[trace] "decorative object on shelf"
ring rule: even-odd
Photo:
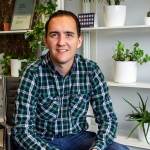
[[[45,50],[44,37],[45,33],[45,29],[44,25],[45,21],[43,23],[42,16],[49,16],[54,12],[55,12],[57,6],[56,1],[56,0],[55,1],[55,3],[52,2],[52,0],[44,0],[43,3],[39,4],[40,5],[36,4],[35,11],[37,14],[37,21],[36,19],[34,27],[32,31],[27,31],[25,34],[25,39],[30,38],[28,37],[32,37],[32,39],[29,43],[31,50],[29,56],[30,54],[30,58],[27,60],[26,65],[24,62],[24,67],[29,63],[35,60],[36,58],[37,52],[39,48],[39,46],[42,51]]]
[[[113,6],[112,0],[105,0],[105,3],[109,5],[108,6],[104,6],[103,9],[104,15],[104,19],[106,27],[122,26],[124,26],[126,15],[126,6],[122,5],[120,5],[121,1],[125,1],[123,0],[114,0],[114,4]],[[102,3],[103,0],[101,0]]]
[[[107,6],[104,6],[103,9],[104,15],[104,19],[106,27],[113,27],[120,26],[124,26],[126,15],[126,6],[120,5],[111,5]]]
[[[114,61],[114,81],[120,83],[133,83],[137,81],[137,62],[133,61],[124,62],[122,61]]]
[[[3,22],[4,27],[4,31],[9,31],[10,30],[11,20],[9,17],[5,17],[4,20],[4,24]]]
[[[117,48],[116,48],[112,57],[115,61],[114,62],[114,81],[120,83],[132,83],[136,82],[137,78],[137,63],[140,63],[140,65],[149,61],[150,61],[150,56],[147,54],[146,53],[144,57],[144,50],[140,49],[139,47],[139,43],[136,42],[134,45],[134,47],[133,51],[131,51],[128,49],[125,50],[124,45],[122,42],[118,41],[118,43]]]
[[[14,77],[19,77],[19,71],[21,71],[21,64],[22,62],[26,62],[28,60],[24,59],[23,60],[21,59],[22,60],[18,59],[11,58],[10,63],[11,68],[10,66],[11,70],[10,68],[11,72],[11,76]]]
[[[122,5],[119,4],[123,1],[125,0],[114,0],[114,4],[112,1],[113,0],[96,0],[99,2],[103,2],[107,4],[109,6],[104,6],[103,9],[104,15],[104,19],[106,27],[122,26],[124,26],[126,15],[126,6]],[[90,2],[93,0],[82,0],[85,2]]]
[[[4,52],[2,63],[2,67],[3,75],[9,76],[13,75],[12,76],[16,77],[20,75],[21,71],[21,63],[25,61],[25,59],[21,56],[17,54],[9,52]],[[12,60],[15,60],[16,63],[16,61],[20,63],[19,64],[15,64],[13,67],[12,64]],[[14,70],[11,69],[15,68],[14,69]],[[13,63],[14,65],[14,61]],[[15,69],[15,73],[14,71]]]
[[[147,17],[144,17],[145,26],[146,25],[150,25],[150,11],[147,12]]]
[[[128,118],[127,121],[136,121],[137,123],[137,124],[130,133],[128,137],[129,138],[134,131],[138,128],[139,138],[140,141],[148,143],[150,146],[150,113],[147,109],[147,105],[148,97],[145,102],[143,100],[140,94],[138,93],[137,93],[140,99],[141,103],[139,101],[139,107],[136,107],[124,98],[123,99],[135,110],[130,114],[126,114],[128,115],[124,116]],[[142,129],[142,133],[141,135],[141,131]]]
[[[12,20],[11,26],[11,30],[26,30],[31,29],[32,19],[33,17],[36,0],[16,0],[15,3],[15,4]]]
[[[81,13],[83,14],[78,14],[78,19],[79,17],[80,24],[82,28],[91,27],[98,27],[98,23],[96,14],[94,13]]]

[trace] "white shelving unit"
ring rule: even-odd
[[[115,141],[122,144],[139,149],[150,149],[150,145],[149,145],[146,143],[141,142],[138,140],[138,136],[136,133],[135,135],[130,137],[131,138],[127,138],[130,132],[129,130],[122,130],[118,128],[117,133],[117,137],[116,135]],[[99,42],[96,40],[91,40],[92,39],[91,35],[93,31],[96,37],[98,31],[111,30],[124,30],[131,31],[132,29],[135,30],[145,30],[150,29],[150,26],[140,25],[133,26],[131,26],[115,27],[109,28],[105,27],[87,28],[82,28],[82,32],[87,33],[83,35],[86,36],[90,36],[90,38],[84,38],[89,40],[88,42],[86,41],[87,44],[90,41],[92,41],[92,45],[93,45],[93,41],[96,44],[94,41]],[[114,82],[113,79],[109,80],[107,79],[106,81],[109,87],[114,88],[112,87],[125,88],[130,88],[127,90],[132,90],[132,88],[145,89],[150,89],[150,82],[137,81],[137,82],[129,84],[123,84]],[[86,45],[84,52],[86,52],[86,54],[84,56],[90,59],[91,55],[89,55],[91,52],[91,47],[93,47],[93,46],[89,45],[88,48]],[[97,49],[95,49],[92,51],[94,54],[94,60],[92,57],[92,60],[96,61],[98,60]],[[91,126],[90,128],[93,132],[96,126],[92,125]]]
[[[126,107],[126,103],[120,102],[122,99],[122,97],[116,102],[116,97],[121,95],[121,91],[123,93],[125,92],[126,97],[132,97],[132,95],[128,94],[128,90],[130,94],[133,91],[144,91],[144,95],[150,88],[150,80],[145,79],[144,77],[137,81],[136,83],[128,84],[115,83],[113,80],[112,70],[113,70],[112,66],[113,62],[114,61],[110,60],[112,51],[112,49],[110,53],[111,46],[110,48],[103,43],[106,43],[106,45],[112,45],[112,40],[113,42],[116,37],[117,40],[124,39],[129,43],[131,42],[134,37],[136,40],[143,39],[144,42],[145,40],[144,33],[148,39],[148,36],[150,39],[150,36],[146,35],[150,32],[150,26],[137,24],[138,25],[128,25],[116,27],[103,27],[105,26],[90,28],[82,28],[81,30],[84,38],[83,49],[83,56],[96,62],[97,62],[106,77],[106,81],[111,91],[112,95],[111,95],[113,103],[115,103],[116,107],[122,107],[117,110],[118,111],[117,115],[121,115],[119,117],[119,121],[121,120],[122,121],[124,117],[124,113],[129,113],[128,107],[127,109]],[[115,139],[115,141],[123,144],[128,146],[132,149],[133,148],[140,150],[145,149],[150,149],[150,145],[146,143],[140,142],[138,139],[138,135],[136,132],[129,138],[127,138],[130,132],[132,131],[129,129],[133,127],[123,129],[119,127],[117,130],[117,135]],[[93,123],[92,123],[89,130],[91,130],[97,132],[97,127],[98,126]],[[98,13],[97,12],[97,7],[99,6],[91,6],[96,9],[94,12]],[[87,8],[85,11],[86,13],[86,10],[91,10]],[[132,101],[135,98],[131,98]],[[89,115],[90,113],[92,111],[89,111]],[[118,105],[117,102],[118,102],[120,103]],[[150,52],[149,50],[149,54],[150,56]],[[128,123],[126,123],[127,125],[128,127]],[[138,101],[137,99],[134,100]],[[95,4],[98,5],[98,3]],[[138,3],[135,4],[138,5]],[[100,7],[99,10],[101,9]]]

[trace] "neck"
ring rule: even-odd
[[[69,66],[64,64],[58,64],[60,65],[55,65],[55,66],[62,75],[65,76],[68,74],[71,69],[72,65]]]

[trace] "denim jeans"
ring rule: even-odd
[[[50,146],[54,146],[60,150],[89,150],[93,143],[95,139],[96,134],[93,132],[87,131],[83,131],[78,134],[74,135],[69,135],[61,138],[57,137],[52,140],[47,140],[47,141]],[[108,150],[129,150],[129,148],[124,145],[114,142],[107,148],[105,149]]]
[[[56,137],[52,140],[46,140],[47,142],[50,146],[54,146],[60,150],[89,150],[93,143],[95,139],[96,135],[96,133],[88,131],[83,131],[79,133],[74,135],[70,135],[63,137]],[[129,150],[129,148],[124,145],[114,142],[110,145],[110,146],[105,149],[106,150]],[[20,150],[22,149],[17,149]]]

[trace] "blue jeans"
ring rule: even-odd
[[[47,140],[47,141],[50,146],[54,146],[60,150],[89,150],[93,143],[95,139],[96,135],[96,133],[88,131],[83,131],[75,135],[70,135],[60,138],[62,137],[57,137],[52,140]],[[129,150],[129,148],[121,144],[114,142],[110,145],[110,146],[105,149],[108,150]]]
[[[96,135],[96,133],[88,131],[83,131],[75,135],[70,135],[60,138],[62,137],[57,137],[52,140],[46,140],[47,142],[50,146],[54,146],[60,150],[89,150],[93,143],[95,139]],[[105,149],[106,150],[129,150],[129,148],[121,144],[114,142],[110,145],[110,146]],[[18,150],[22,150],[20,147]]]

